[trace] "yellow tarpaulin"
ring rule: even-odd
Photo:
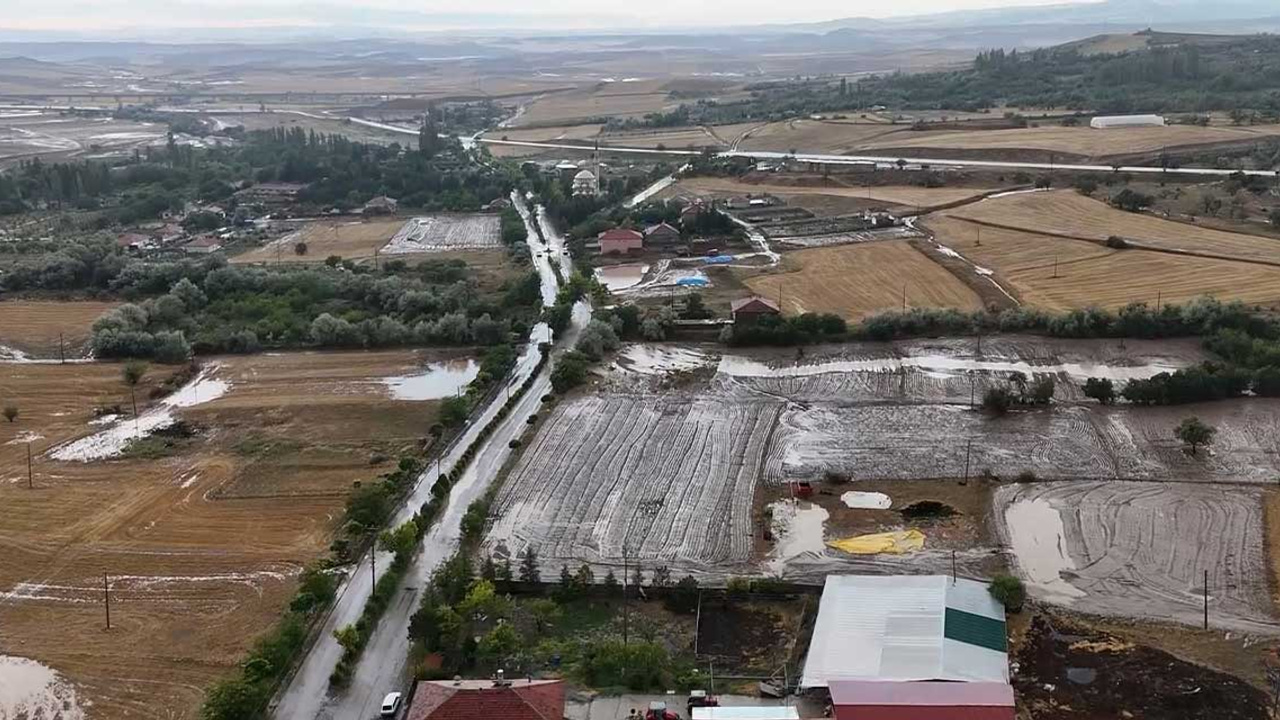
[[[829,542],[828,546],[853,554],[901,554],[920,550],[924,548],[925,535],[917,529],[889,532],[856,536]]]

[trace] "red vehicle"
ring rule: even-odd
[[[709,694],[703,690],[692,690],[687,701],[687,710],[689,718],[692,719],[693,715],[693,708],[698,707],[719,707],[718,697]]]
[[[812,484],[808,481],[804,480],[792,481],[789,484],[793,497],[806,499],[811,498],[814,492]]]
[[[644,716],[644,720],[681,720],[678,714],[668,709],[665,702],[655,701],[650,703],[649,707]]]

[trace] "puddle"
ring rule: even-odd
[[[595,268],[595,278],[610,291],[624,290],[638,285],[651,267],[646,264],[624,264]]]
[[[620,352],[614,366],[622,370],[642,374],[662,374],[667,372],[686,371],[710,365],[712,361],[710,357],[700,351],[688,348],[640,344],[628,346]]]
[[[891,498],[886,494],[875,492],[850,491],[841,494],[841,500],[848,508],[875,509],[887,509],[891,507]]]
[[[177,422],[173,409],[191,407],[213,401],[226,394],[231,387],[227,381],[211,377],[215,367],[204,370],[193,380],[136,418],[123,418],[94,434],[71,442],[53,450],[49,455],[55,460],[63,461],[86,462],[113,457],[121,454],[130,442],[171,426]]]
[[[891,373],[910,368],[922,371],[939,378],[962,375],[970,371],[1005,374],[1021,372],[1029,376],[1039,373],[1064,374],[1082,379],[1098,377],[1119,381],[1148,378],[1161,372],[1171,372],[1181,367],[1175,364],[1155,363],[1127,366],[1086,363],[1058,363],[1038,365],[1019,360],[979,359],[932,354],[913,356],[831,361],[814,364],[775,367],[746,357],[727,355],[722,358],[718,370],[722,374],[740,377],[803,377],[832,373]]]
[[[774,536],[774,547],[770,554],[769,568],[776,573],[780,573],[790,561],[804,557],[816,559],[825,554],[826,545],[824,539],[825,523],[829,516],[828,511],[817,505],[802,501],[793,504],[787,500],[769,504],[772,515],[772,529]]]
[[[78,705],[74,686],[54,670],[36,661],[19,657],[0,655],[0,718],[41,720],[83,720],[86,716],[84,710]]]
[[[1028,585],[1038,590],[1049,599],[1068,604],[1075,598],[1082,597],[1085,593],[1072,585],[1062,577],[1062,573],[1074,571],[1076,567],[1065,546],[1066,541],[1063,522],[1059,512],[1045,500],[1037,498],[1033,500],[1019,500],[1012,503],[1005,509],[1005,518],[1012,550]]]
[[[395,400],[420,401],[445,398],[455,395],[469,384],[478,374],[480,367],[476,360],[467,358],[428,364],[421,373],[405,376],[386,378],[382,381],[388,388],[391,395]]]

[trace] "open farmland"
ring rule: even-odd
[[[164,143],[167,128],[161,124],[114,119],[107,117],[80,117],[50,112],[0,110],[0,165],[15,163],[17,160],[39,156],[45,158],[95,158],[111,156],[123,156],[135,149]]]
[[[300,229],[279,238],[264,246],[236,256],[231,262],[238,263],[318,263],[331,256],[352,260],[359,260],[373,258],[377,250],[386,245],[404,224],[401,220],[348,221],[324,221],[308,223]],[[295,252],[295,246],[299,243],[306,243],[307,253],[301,256]]]
[[[768,124],[753,130],[742,139],[738,147],[743,150],[775,152],[789,152],[793,149],[804,152],[824,154],[848,154],[862,148],[875,139],[909,133],[909,126],[870,122],[862,123],[844,123],[797,119]]]
[[[624,82],[604,82],[588,87],[567,92],[550,94],[534,101],[513,124],[517,127],[526,127],[539,125],[567,125],[605,116],[620,117],[640,116],[676,107],[680,102],[671,100],[667,91],[663,89],[666,81],[652,81]]]
[[[755,293],[781,302],[786,313],[818,312],[833,313],[852,321],[882,311],[902,308],[904,293],[909,307],[944,307],[973,310],[982,308],[979,297],[952,274],[900,239],[808,249],[789,253],[785,256],[780,271],[745,278],[744,282]]]
[[[172,414],[196,430],[197,436],[165,449],[88,462],[54,460],[49,450],[84,436],[134,425],[128,418],[90,423],[94,409],[129,404],[119,364],[0,364],[0,396],[22,409],[17,422],[0,424],[0,538],[7,550],[0,562],[0,645],[6,653],[34,660],[60,674],[62,699],[72,690],[79,709],[105,720],[194,718],[205,686],[234,669],[256,636],[276,622],[302,567],[325,552],[350,485],[390,469],[398,453],[417,446],[435,420],[435,400],[395,400],[392,389],[451,356],[409,351],[357,353],[298,353],[217,359],[204,389],[192,394]],[[141,402],[171,370],[154,365],[137,391]],[[112,590],[112,630],[104,630],[102,587],[104,573]],[[34,450],[34,489],[26,488],[26,441]],[[61,717],[80,717],[72,706]]]
[[[1205,570],[1208,574],[1212,625],[1248,632],[1276,633],[1280,626],[1274,619],[1268,590],[1261,489],[1162,483],[1099,483],[1079,482],[1003,486],[996,491],[996,520],[1002,540],[1010,546],[1015,566],[1027,582],[1031,595],[1084,612],[1116,613],[1195,624],[1202,621]]]
[[[815,176],[813,185],[794,185],[771,182],[746,182],[729,178],[705,177],[684,178],[677,184],[675,192],[717,198],[724,198],[739,195],[768,193],[787,200],[792,196],[828,196],[915,208],[929,208],[977,198],[994,190],[988,188],[958,187],[929,188],[907,185],[865,186],[832,184],[827,185],[817,184],[823,181]]]
[[[33,356],[58,357],[60,336],[68,357],[75,357],[83,354],[93,322],[102,314],[119,304],[112,302],[88,301],[74,302],[31,301],[0,301],[0,344]]]
[[[696,566],[745,564],[751,559],[752,538],[751,519],[752,497],[769,434],[782,407],[776,403],[667,400],[623,397],[585,397],[556,407],[507,480],[494,505],[495,521],[488,541],[491,548],[502,546],[515,555],[531,544],[545,564],[580,559],[620,566],[624,552],[635,558]]]
[[[492,214],[461,214],[415,217],[406,221],[380,252],[389,255],[402,255],[454,250],[472,250],[495,249],[501,246],[500,225],[499,216]]]
[[[1162,250],[1181,251],[1248,260],[1258,260],[1280,264],[1280,241],[1270,238],[1198,227],[1194,225],[1166,220],[1140,213],[1125,212],[1071,190],[1021,193],[986,200],[947,211],[948,215],[1006,228],[1045,234],[1056,234],[1100,242],[1117,235],[1133,244]]]
[[[1158,303],[1180,303],[1207,295],[1223,300],[1239,300],[1252,304],[1273,306],[1280,302],[1280,268],[1253,263],[1186,256],[1146,250],[1115,250],[1096,243],[978,225],[955,217],[933,216],[925,221],[937,242],[964,256],[970,262],[993,271],[995,280],[1015,293],[1025,305],[1056,311],[1097,307],[1114,309],[1138,301],[1154,306]]]

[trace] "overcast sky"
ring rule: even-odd
[[[645,0],[641,2],[601,2],[597,0],[493,0],[481,4],[472,0],[326,0],[310,3],[293,0],[0,0],[0,29],[86,31],[139,30],[166,27],[241,27],[354,25],[415,30],[494,27],[507,29],[518,28],[685,27],[711,24],[719,26],[820,21],[848,17],[887,17],[981,8],[1057,4],[1081,0],[819,0],[693,0]]]

